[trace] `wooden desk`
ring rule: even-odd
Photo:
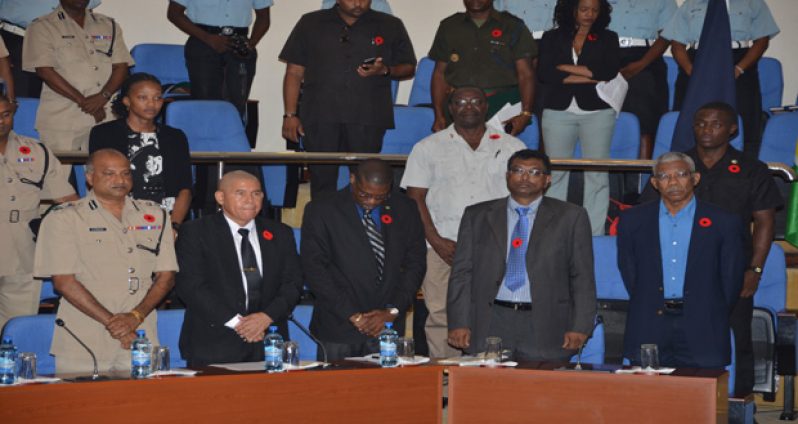
[[[555,423],[723,423],[728,423],[727,373],[715,371],[695,371],[677,370],[680,376],[621,375],[599,372],[556,371],[537,369],[500,369],[465,367],[450,367],[448,385],[449,402],[448,419],[449,424],[542,422]]]
[[[34,385],[0,388],[0,422],[6,423],[139,423],[152,422],[197,424],[212,422],[250,423],[263,422],[296,424],[305,423],[441,423],[442,369],[438,365],[390,369],[373,368],[342,370],[304,371],[276,374],[252,373],[225,373],[192,377],[174,377],[146,380],[115,380],[103,382]]]

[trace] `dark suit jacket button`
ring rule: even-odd
[[[663,311],[660,309],[661,310],[657,310],[657,315],[663,315]]]
[[[663,292],[663,287],[659,287],[658,290],[661,292]]]

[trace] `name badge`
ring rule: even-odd
[[[103,232],[107,231],[107,228],[103,227],[92,227],[88,229],[90,230],[88,231],[93,232]]]
[[[111,36],[105,35],[92,35],[91,38],[95,40],[111,40],[112,38]]]
[[[75,39],[75,36],[73,35],[62,35],[62,39]]]
[[[20,163],[26,163],[33,162],[35,158],[31,157],[19,157],[21,158],[17,158],[17,162]]]

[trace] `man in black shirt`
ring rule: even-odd
[[[279,56],[287,65],[283,88],[285,110],[282,133],[286,139],[297,142],[302,136],[305,149],[311,152],[349,152],[376,153],[380,151],[385,130],[394,127],[391,90],[391,79],[408,79],[414,75],[416,60],[411,42],[401,21],[397,18],[370,9],[371,0],[338,0],[333,8],[305,14],[295,26]],[[313,196],[325,192],[336,192],[338,166],[320,165],[311,167],[311,191]],[[301,106],[299,100],[300,87],[303,83]]]
[[[745,251],[748,267],[744,276],[744,285],[732,314],[730,323],[735,335],[736,368],[735,395],[740,398],[752,392],[754,381],[751,325],[753,306],[753,296],[757,289],[763,268],[774,237],[774,217],[776,209],[783,205],[783,201],[765,163],[744,154],[730,145],[730,141],[737,133],[737,113],[728,103],[714,102],[702,106],[694,116],[693,123],[695,147],[686,153],[696,162],[696,170],[701,176],[701,181],[694,191],[697,198],[721,207],[740,216],[745,226]],[[651,193],[645,192],[642,197],[647,199]],[[753,231],[749,230],[753,222]]]

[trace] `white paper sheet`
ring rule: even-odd
[[[611,106],[616,112],[616,116],[620,113],[628,90],[628,83],[619,72],[616,77],[609,81],[602,81],[596,84],[596,89],[597,93],[600,98]]]

